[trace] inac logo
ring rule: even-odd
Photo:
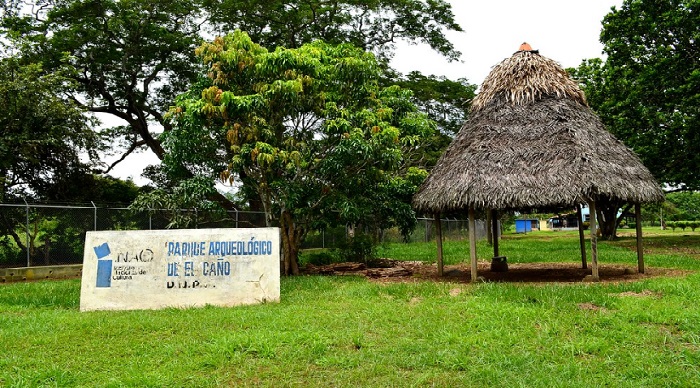
[[[113,263],[110,256],[111,251],[107,242],[93,248],[98,259],[97,266],[96,287],[111,287],[112,263]]]

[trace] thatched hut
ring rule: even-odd
[[[474,209],[505,210],[571,208],[587,203],[591,209],[591,225],[593,278],[598,278],[595,239],[595,202],[605,199],[635,203],[639,214],[639,203],[663,201],[663,191],[634,152],[607,131],[601,121],[588,105],[583,92],[558,63],[541,55],[524,43],[520,50],[494,67],[481,86],[480,92],[472,104],[470,117],[442,156],[413,199],[414,208],[422,212],[438,214],[444,211],[468,209],[473,219]],[[472,279],[476,278],[475,244],[472,240]],[[640,248],[640,268],[643,273],[643,260]],[[497,239],[493,256],[498,256]]]

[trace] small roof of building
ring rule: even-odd
[[[663,191],[636,154],[606,130],[600,119],[587,104],[583,91],[558,63],[541,55],[525,42],[518,51],[495,66],[481,86],[480,92],[472,104],[470,117],[440,159],[414,197],[413,203],[416,210],[433,212],[462,209],[470,207],[490,209],[527,209],[571,206],[604,198],[635,203],[656,202],[663,201]]]

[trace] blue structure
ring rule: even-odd
[[[533,222],[538,222],[538,220],[526,219],[516,219],[515,222],[516,229],[516,233],[524,233],[531,232],[532,230],[532,226]]]

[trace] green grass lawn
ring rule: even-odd
[[[80,280],[48,281],[0,285],[0,386],[121,386],[271,386],[275,387],[318,386],[449,386],[613,386],[617,387],[700,386],[700,273],[678,278],[651,278],[636,282],[612,283],[551,284],[418,282],[379,284],[360,277],[309,276],[282,278],[281,303],[231,308],[209,307],[183,310],[79,312]],[[577,234],[538,232],[529,235],[505,235],[501,247],[510,262],[579,261]],[[650,235],[647,266],[663,266],[696,271],[700,268],[700,233]],[[435,244],[415,244],[382,246],[380,256],[401,259],[434,261]],[[636,264],[633,239],[624,236],[619,242],[600,242],[601,263],[610,262]],[[445,242],[447,262],[469,261],[466,241]],[[481,243],[478,248],[482,259],[490,257],[489,247]]]

